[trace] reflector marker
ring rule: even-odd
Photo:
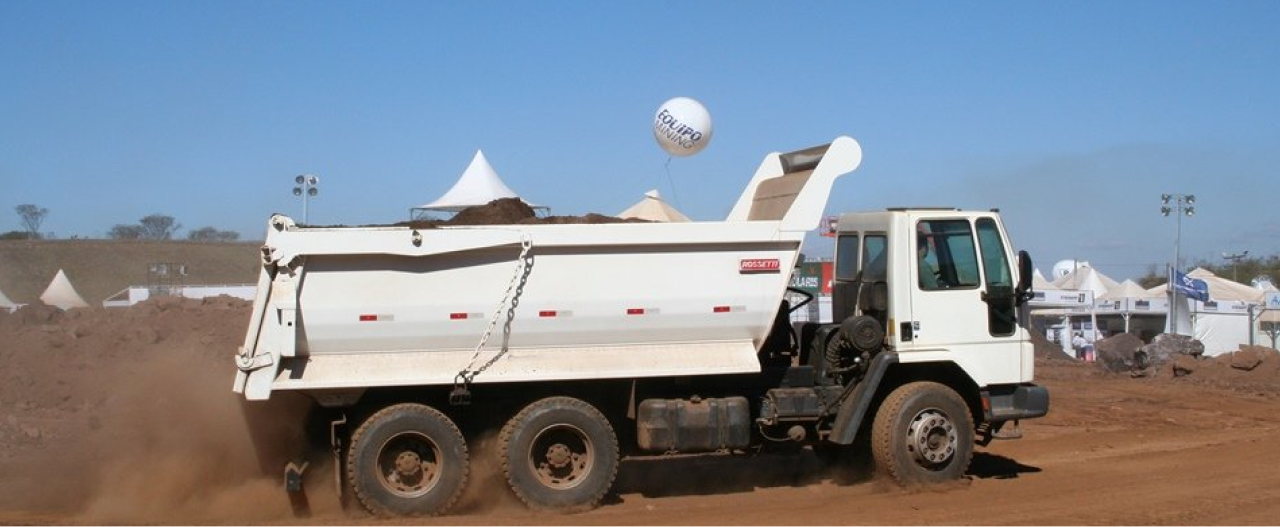
[[[449,315],[450,320],[482,319],[484,315],[481,313],[474,313],[456,312]]]
[[[394,315],[388,314],[361,314],[358,318],[359,322],[382,321],[394,321]]]
[[[655,315],[660,313],[658,308],[626,308],[626,315]]]
[[[564,318],[572,316],[573,312],[569,310],[538,310],[538,316],[542,318]]]
[[[731,306],[725,305],[720,306],[713,306],[713,313],[719,313],[740,312],[745,311],[746,307],[743,305],[735,305]]]

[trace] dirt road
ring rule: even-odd
[[[1052,389],[1051,415],[1024,424],[1025,438],[978,449],[967,480],[936,488],[907,490],[826,467],[810,454],[624,461],[613,496],[598,510],[567,516],[532,513],[519,504],[479,454],[466,497],[449,517],[389,521],[340,510],[325,466],[312,473],[309,484],[314,516],[295,519],[276,479],[258,476],[237,401],[230,392],[230,353],[243,335],[246,307],[232,302],[186,302],[60,316],[41,313],[0,317],[0,523],[361,524],[770,524],[793,525],[832,524],[1275,524],[1280,516],[1280,464],[1276,457],[1280,422],[1280,355],[1271,354],[1255,371],[1205,376],[1134,378],[1106,373],[1090,365],[1045,360],[1038,365],[1037,380]]]

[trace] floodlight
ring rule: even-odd
[[[294,187],[293,190],[293,194],[296,196],[301,196],[302,194],[302,189],[299,187]]]
[[[1161,207],[1161,211],[1162,215],[1167,217],[1170,213],[1171,209],[1169,207],[1165,206]]]
[[[318,189],[314,187],[313,187],[308,190],[308,194],[311,196],[316,196],[318,193]]]
[[[303,175],[299,175],[295,178],[295,182],[298,184],[302,184],[305,182],[305,178]]]
[[[1189,204],[1194,204],[1195,202],[1195,196],[1193,195],[1188,195],[1186,198],[1186,202]]]
[[[1193,207],[1188,207],[1186,210],[1186,215],[1189,216],[1194,216],[1195,211]]]
[[[307,180],[310,185],[314,186],[318,184],[318,177],[314,176],[309,176],[308,180]]]
[[[1167,205],[1172,197],[1168,194],[1162,194],[1161,199],[1162,199],[1162,203]],[[299,183],[301,182],[300,180]]]

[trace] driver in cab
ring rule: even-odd
[[[917,250],[918,260],[919,285],[922,290],[938,290],[943,288],[939,280],[939,273],[936,267],[927,259],[930,252],[929,242],[926,234],[922,233],[918,233],[918,246]]]

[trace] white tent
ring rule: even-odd
[[[481,150],[477,151],[471,162],[455,184],[443,195],[435,201],[411,209],[411,213],[416,217],[427,211],[458,212],[469,207],[485,205],[494,200],[505,198],[521,198],[504,183],[489,163]],[[546,208],[530,204],[534,209]]]
[[[1129,299],[1145,299],[1150,297],[1148,291],[1132,280],[1127,279],[1114,287],[1108,289],[1105,294],[1100,295],[1097,299],[1113,301]]]
[[[79,295],[67,277],[63,270],[60,269],[57,273],[52,281],[39,298],[43,302],[48,305],[57,307],[64,310],[75,308],[89,307],[88,303]]]
[[[1032,289],[1036,291],[1053,290],[1059,289],[1047,280],[1037,267],[1034,271],[1032,278]]]
[[[650,190],[641,201],[618,214],[619,218],[627,219],[631,218],[659,222],[690,222],[689,218],[664,201],[657,190]]]
[[[1120,287],[1119,283],[1090,266],[1082,265],[1069,273],[1056,279],[1053,283],[1058,289],[1071,290],[1092,291],[1095,298],[1100,297],[1112,289]]]
[[[1261,290],[1217,276],[1202,267],[1188,273],[1189,277],[1205,281],[1208,286],[1209,301],[1203,302],[1187,298],[1181,295],[1177,296],[1177,308],[1180,327],[1191,327],[1189,333],[1204,344],[1206,355],[1213,356],[1236,351],[1241,344],[1249,344],[1252,335],[1254,344],[1260,341],[1255,315],[1260,311],[1266,294]],[[1157,296],[1168,295],[1168,283],[1149,289],[1148,293]]]
[[[12,311],[21,306],[12,301],[0,290],[0,310]]]

